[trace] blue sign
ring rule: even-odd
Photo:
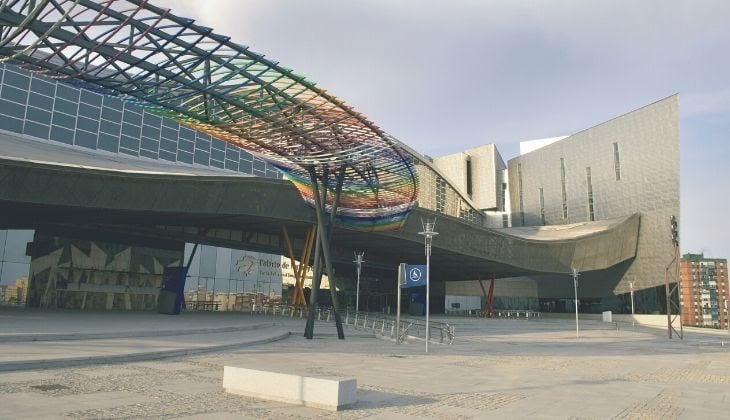
[[[406,264],[402,274],[406,277],[402,283],[401,281],[401,287],[404,288],[424,286],[426,285],[427,275],[426,265],[412,265]]]

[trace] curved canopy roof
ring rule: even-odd
[[[338,214],[339,220],[352,226],[375,230],[399,228],[417,197],[418,181],[412,157],[380,128],[339,99],[288,69],[190,19],[175,16],[169,11],[138,0],[7,0],[0,3],[0,56],[51,77],[66,79],[71,83],[85,83],[85,87],[134,102],[152,112],[170,118],[253,152],[273,162],[287,173],[307,202],[313,199],[309,169],[315,167],[321,181],[334,186],[334,171],[345,170],[344,182]]]

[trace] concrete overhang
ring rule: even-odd
[[[51,228],[61,226],[81,231],[98,229],[170,240],[208,243],[227,247],[286,253],[280,237],[282,225],[286,224],[296,241],[302,241],[307,227],[315,223],[315,213],[303,201],[294,186],[288,181],[226,174],[209,170],[113,156],[98,158],[95,153],[45,143],[19,146],[13,142],[28,143],[26,139],[0,140],[0,228]],[[432,263],[434,280],[462,280],[488,276],[507,277],[540,273],[568,273],[572,265],[582,271],[604,270],[636,256],[640,216],[636,214],[617,219],[561,226],[490,229],[417,207],[410,214],[402,231],[378,233],[336,228],[333,234],[336,259],[340,265],[350,264],[353,250],[364,250],[372,262],[379,261],[382,268],[394,268],[400,262],[423,263],[423,239],[418,233],[421,229],[420,218],[438,217],[436,229],[441,233],[434,241]],[[252,242],[254,234],[268,239]]]

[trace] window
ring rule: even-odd
[[[472,181],[472,163],[470,158],[466,158],[466,187],[467,193],[471,198],[472,192],[473,194]]]
[[[591,171],[591,167],[586,167],[586,173],[587,191],[588,207],[589,217],[589,221],[595,221],[594,212],[594,201],[592,185]]]
[[[543,187],[539,188],[539,195],[540,209],[540,213],[541,221],[542,225],[546,225],[545,213],[544,202],[544,192]]]
[[[566,188],[566,178],[565,169],[564,158],[560,158],[561,174],[561,181],[562,199],[562,203],[563,219],[567,221],[568,215],[567,195]]]
[[[507,183],[502,183],[502,189],[501,202],[501,206],[500,211],[505,211],[506,207],[506,201],[507,187]]]
[[[614,157],[615,174],[615,178],[617,181],[621,180],[621,175],[620,156],[618,143],[613,143]]]
[[[523,193],[522,176],[522,167],[521,163],[518,163],[518,184],[519,196],[520,218],[521,226],[525,226],[524,209]]]
[[[440,177],[436,177],[436,211],[444,214],[446,202],[446,183],[444,179]]]

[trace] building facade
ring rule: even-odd
[[[240,148],[151,113],[138,106],[86,89],[81,85],[51,79],[9,64],[0,66],[0,132],[9,138],[0,145],[0,154],[19,145],[50,145],[88,156],[90,164],[107,165],[110,158],[138,162],[142,171],[152,165],[175,172],[176,168],[188,168],[213,172],[273,178],[281,178],[281,173],[267,162]],[[0,230],[0,304],[6,304],[72,308],[121,309],[151,309],[160,283],[164,266],[179,264],[183,256],[183,248],[161,249],[115,244],[96,238],[66,238],[38,230]],[[230,255],[231,250],[206,247],[206,255],[216,259],[218,252]],[[116,300],[113,291],[120,287],[138,291]],[[191,288],[198,288],[198,276],[187,280]],[[30,251],[28,243],[36,244]],[[24,155],[21,150],[12,155]]]
[[[507,177],[506,166],[495,144],[487,144],[478,147],[469,149],[465,151],[439,157],[433,159],[433,165],[461,191],[466,194],[485,215],[484,226],[498,228],[510,226]]]
[[[683,325],[728,329],[728,307],[730,300],[730,286],[728,282],[727,259],[706,258],[703,254],[693,254],[689,253],[682,256],[680,263],[680,297]]]
[[[509,161],[510,194],[513,226],[549,226],[592,222],[640,213],[641,221],[636,257],[632,261],[607,273],[583,273],[578,293],[584,304],[590,303],[596,308],[625,312],[627,308],[627,298],[632,282],[635,289],[637,310],[644,313],[663,312],[664,269],[673,256],[669,222],[671,216],[679,217],[679,108],[678,95],[674,95],[532,151]],[[539,294],[541,299],[572,297],[572,281],[565,275],[558,277],[551,275],[540,279]],[[579,256],[574,256],[576,268],[580,270],[581,262]]]
[[[587,313],[609,310],[619,313],[631,313],[630,288],[634,287],[636,312],[641,313],[665,313],[664,269],[673,256],[669,216],[679,217],[679,117],[678,96],[674,95],[573,135],[528,141],[520,144],[521,155],[509,160],[506,171],[500,171],[498,160],[480,159],[482,155],[499,156],[493,144],[434,159],[434,164],[457,185],[471,195],[487,215],[496,198],[497,209],[511,213],[503,227],[511,226],[511,233],[526,230],[553,234],[577,225],[596,226],[603,222],[635,215],[641,217],[634,258],[605,270],[582,269],[589,262],[615,251],[625,244],[602,244],[601,248],[579,255],[559,255],[581,272],[578,291],[580,310]],[[562,272],[547,272],[524,277],[495,280],[494,306],[505,309],[534,309],[546,311],[571,311],[575,308],[573,282],[568,271]],[[446,284],[446,294],[454,299],[483,294],[478,282],[455,282]],[[495,180],[501,177],[504,189],[495,188]],[[489,227],[502,227],[495,223],[484,223]],[[499,199],[509,201],[499,208]]]

